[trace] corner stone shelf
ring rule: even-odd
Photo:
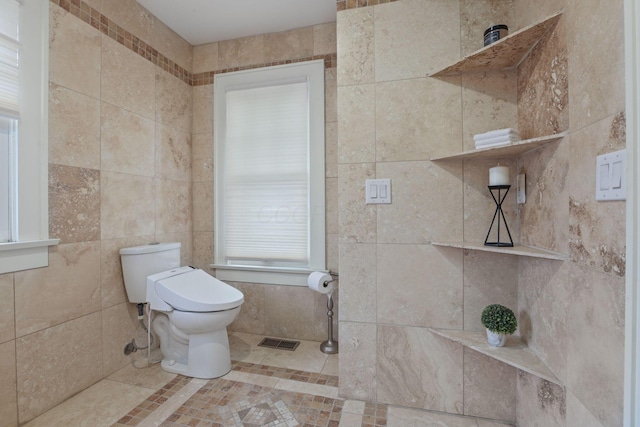
[[[563,261],[566,260],[566,256],[560,253],[530,246],[520,245],[515,245],[512,247],[506,247],[486,246],[482,243],[472,242],[431,242],[431,244],[435,246],[450,247],[472,250],[497,253],[546,259]]]
[[[456,75],[469,72],[513,68],[517,67],[541,38],[560,18],[562,13],[559,12],[543,20],[528,26],[505,37],[465,57],[454,64],[434,73],[430,74],[431,77],[436,77]]]
[[[541,146],[563,138],[567,135],[567,132],[562,132],[557,134],[513,142],[506,145],[481,149],[469,150],[455,154],[431,158],[431,161],[485,158],[491,158],[517,156],[536,149]]]
[[[429,328],[432,333],[453,341],[480,353],[538,377],[558,385],[563,386],[562,384],[556,377],[538,357],[518,336],[509,336],[504,347],[494,347],[488,344],[485,333],[469,331],[453,330],[448,330]]]

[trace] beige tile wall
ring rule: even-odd
[[[339,202],[341,286],[341,322],[340,391],[343,396],[511,421],[523,426],[621,425],[624,334],[624,202],[597,203],[593,197],[595,156],[624,148],[624,87],[622,41],[622,1],[610,5],[590,0],[544,1],[405,1],[369,7],[348,7],[338,13]],[[486,171],[497,161],[429,162],[430,157],[473,148],[472,135],[486,130],[517,126],[525,138],[569,130],[569,137],[517,159],[500,159],[500,163],[527,175],[527,204],[518,207],[510,197],[504,207],[514,239],[567,254],[565,263],[432,247],[428,243],[439,240],[483,241],[494,205],[487,193]],[[453,344],[440,345],[426,328],[437,327],[482,331],[479,316],[482,308],[493,301],[518,311],[520,334],[566,387],[560,387]],[[482,33],[489,24],[507,23],[513,32],[559,10],[566,12],[560,22],[516,71],[480,73],[431,81],[424,75],[482,47]],[[392,178],[392,206],[366,206],[362,200],[366,178]],[[431,396],[423,387],[425,383],[439,390]],[[604,345],[596,337],[609,330]],[[453,380],[440,381],[441,369]],[[614,30],[608,32],[596,23],[603,23]],[[420,374],[422,382],[411,380]]]
[[[329,267],[337,273],[337,125],[335,55],[336,49],[335,24],[325,24],[288,32],[222,42],[218,58],[218,43],[193,48],[133,0],[73,2],[50,2],[50,135],[49,150],[50,236],[62,239],[59,246],[50,250],[50,267],[0,276],[0,291],[5,297],[0,308],[2,352],[9,354],[6,372],[18,372],[0,385],[2,425],[14,425],[32,418],[129,362],[122,352],[125,343],[139,336],[135,306],[126,300],[118,252],[120,248],[155,241],[178,241],[182,243],[182,263],[208,267],[213,251],[213,157],[212,86],[191,72],[212,75],[232,67],[252,67],[311,59],[324,59],[326,66],[327,131],[328,251]],[[238,283],[248,299],[236,329],[285,337],[322,340],[326,338],[326,299],[306,289]]]

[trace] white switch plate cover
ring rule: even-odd
[[[626,150],[619,150],[619,151],[608,153],[603,155],[597,156],[596,169],[596,200],[603,201],[626,200]]]
[[[526,185],[525,174],[519,174],[517,175],[516,186],[516,200],[517,204],[525,204],[526,202],[526,190],[525,192]]]
[[[390,179],[369,179],[365,181],[366,193],[366,204],[391,204],[391,184]]]

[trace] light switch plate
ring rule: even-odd
[[[366,193],[366,204],[391,204],[391,186],[390,179],[369,179],[365,181]]]
[[[626,200],[626,150],[619,150],[619,151],[608,153],[603,155],[597,156],[596,169],[596,200],[603,201]]]

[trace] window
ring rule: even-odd
[[[48,238],[47,159],[48,39],[48,2],[37,0],[0,0],[0,274],[48,265],[48,246],[59,242]]]
[[[217,75],[214,88],[215,134],[215,198],[216,214],[215,267],[217,277],[225,280],[296,285],[306,285],[306,278],[311,270],[325,270],[324,138],[324,61],[311,61],[302,63]]]

